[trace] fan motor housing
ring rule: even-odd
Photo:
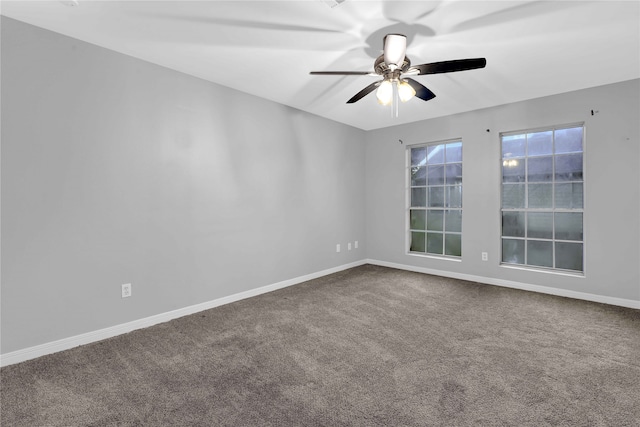
[[[374,70],[376,74],[384,76],[391,73],[395,70],[390,69],[384,60],[384,55],[380,55],[376,60],[374,64]],[[394,71],[406,72],[410,66],[411,62],[409,58],[405,56],[403,61],[402,66]]]

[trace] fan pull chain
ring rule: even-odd
[[[393,89],[392,104],[391,112],[392,110],[392,117],[397,118],[399,115],[399,99],[397,82],[393,82],[392,87]]]

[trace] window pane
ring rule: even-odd
[[[543,241],[529,240],[527,243],[527,264],[530,265],[546,267],[553,267],[553,251],[552,242],[548,241]]]
[[[420,252],[424,253],[426,248],[425,243],[425,237],[426,233],[416,232],[411,232],[411,240],[410,251],[415,252]]]
[[[425,207],[426,205],[426,188],[412,188],[411,191],[411,207]]]
[[[427,253],[438,254],[443,254],[443,233],[427,233]]]
[[[409,250],[415,253],[427,253],[437,255],[461,256],[461,234],[462,182],[462,141],[456,141],[447,143],[435,144],[410,148],[409,159],[410,164],[408,171],[410,183],[409,234],[410,243]],[[445,251],[445,241],[448,246]],[[445,226],[447,230],[445,239]]]
[[[552,184],[530,184],[528,187],[528,208],[552,208]]]
[[[502,137],[502,196],[501,200],[502,230],[502,262],[549,268],[583,271],[583,209],[584,205],[583,166],[583,126],[577,126],[572,128],[538,131]],[[445,231],[447,231],[447,216],[445,212]]]
[[[503,163],[502,173],[503,175],[503,182],[525,182],[525,159],[512,159],[510,160],[504,160]]]
[[[553,213],[549,212],[528,212],[527,231],[527,237],[532,238],[539,238],[552,239],[553,235]]]
[[[559,240],[582,240],[583,234],[583,213],[557,213],[555,215],[555,238]]]
[[[525,208],[525,184],[504,184],[502,194],[502,208]]]
[[[460,232],[462,231],[461,224],[462,226],[462,210],[446,210],[445,213],[445,231]]]
[[[428,207],[444,207],[444,187],[428,187]]]
[[[443,222],[444,210],[428,210],[427,215],[427,230],[434,231],[443,231]]]
[[[524,240],[506,239],[502,239],[502,261],[506,263],[519,264],[524,264]]]
[[[555,185],[555,204],[556,208],[580,209],[583,208],[583,183],[562,183]]]
[[[438,165],[434,166],[428,165],[428,185],[440,185],[444,184],[444,165]]]
[[[419,148],[415,148],[411,149],[411,165],[414,166],[425,165],[426,163],[426,147],[423,147]]]
[[[456,186],[450,186],[446,187],[446,196],[445,207],[462,207],[462,185]]]
[[[450,143],[446,145],[446,159],[445,159],[447,163],[456,162],[462,162],[462,142],[457,142],[455,143]]]
[[[411,168],[411,186],[425,186],[426,184],[426,166],[418,167],[417,166]]]
[[[415,230],[425,230],[426,220],[426,210],[415,210],[411,209],[410,212],[410,229]]]
[[[525,233],[525,212],[503,212],[502,219],[502,235],[505,236],[520,237],[524,237]]]
[[[447,164],[445,168],[446,180],[446,184],[460,184],[462,181],[462,163],[455,163],[453,164]]]
[[[544,132],[531,133],[527,135],[528,156],[548,155],[552,154],[553,144],[553,138],[552,140],[553,132],[551,131],[546,131]]]
[[[558,155],[555,159],[555,179],[558,181],[582,181],[583,177],[583,159],[582,154],[569,154],[567,155]]]
[[[553,171],[553,157],[549,156],[550,157],[544,157],[528,158],[528,182],[548,182],[552,181]]]
[[[457,234],[445,234],[445,255],[457,256],[461,256],[461,235]]]
[[[578,243],[556,242],[555,245],[556,268],[579,271],[583,271],[583,243]]]
[[[525,156],[525,135],[513,135],[509,136],[502,136],[502,157],[504,158],[521,157]]]
[[[440,163],[440,164],[444,162],[444,144],[438,145],[427,146],[427,162],[430,164],[436,164]]]
[[[583,130],[582,126],[574,128],[557,130],[555,132],[555,153],[561,153],[582,152],[583,150],[582,146]]]

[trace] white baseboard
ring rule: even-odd
[[[499,286],[553,295],[572,298],[637,309],[640,309],[640,301],[599,295],[536,285],[493,278],[433,269],[370,259],[366,259],[366,263],[369,264],[434,275]]]
[[[202,303],[167,312],[126,323],[39,345],[0,355],[0,366],[6,366],[79,346],[88,344],[188,315],[294,285],[361,265],[369,264],[434,275],[536,292],[638,309],[640,309],[640,301],[605,296],[504,280],[493,278],[433,269],[370,259],[366,259],[287,280]]]
[[[365,259],[339,266],[254,289],[242,292],[203,303],[190,306],[126,323],[74,336],[35,346],[0,355],[0,366],[6,366],[46,355],[99,341],[136,330],[172,320],[181,317],[262,294],[294,285],[344,270],[366,264]]]

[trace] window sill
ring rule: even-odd
[[[509,264],[501,263],[500,266],[502,268],[526,271],[538,273],[543,273],[562,276],[578,278],[585,278],[584,272],[572,272],[564,270],[553,270],[541,268],[537,268],[529,266],[524,266]]]
[[[445,256],[430,254],[424,254],[412,252],[407,252],[406,255],[413,256],[421,258],[427,258],[431,259],[447,261],[460,262],[462,261],[461,257],[453,257]]]

